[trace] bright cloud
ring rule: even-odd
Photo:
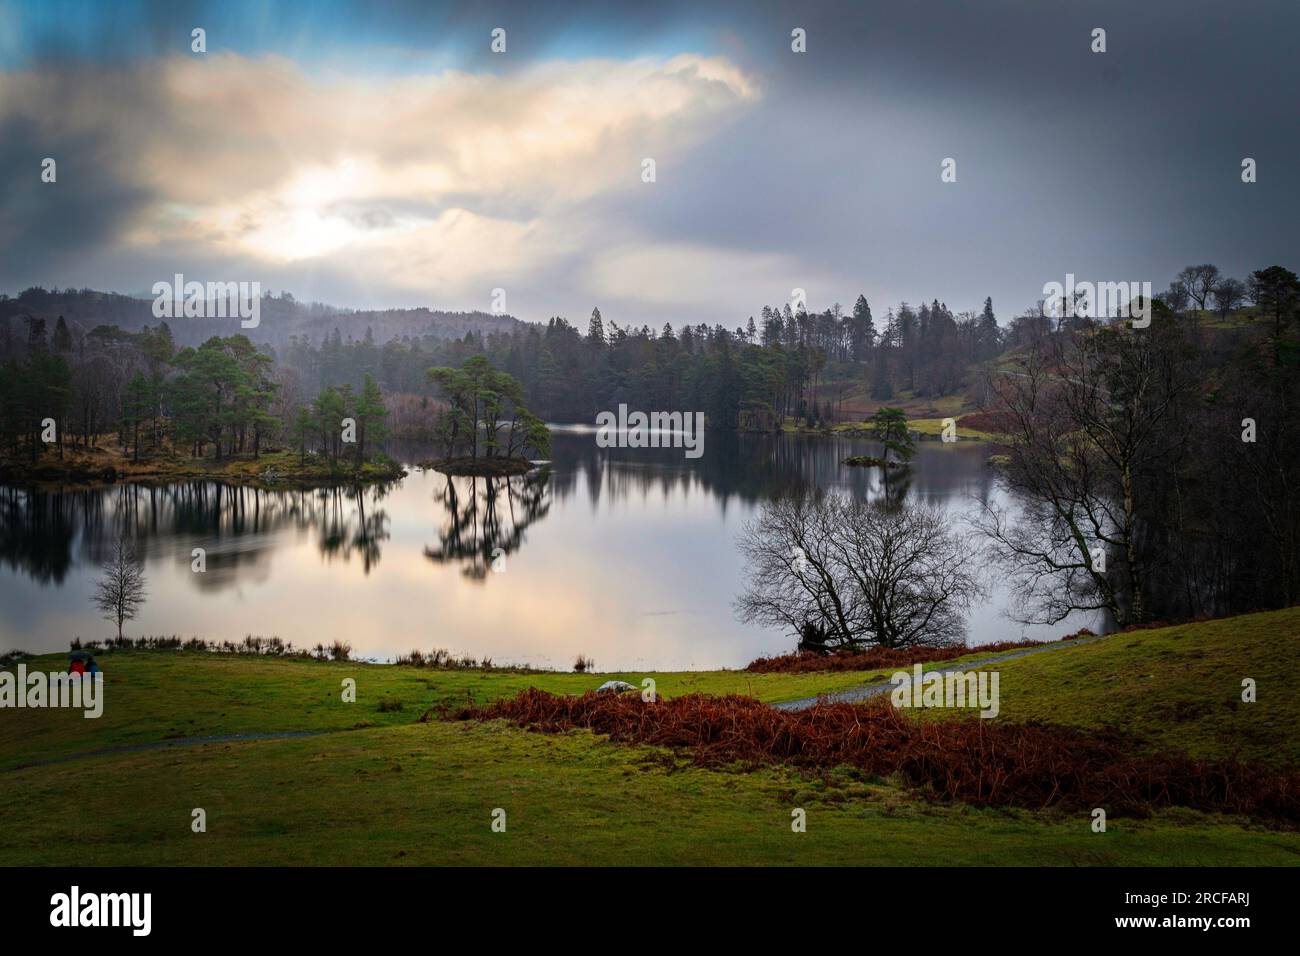
[[[470,289],[477,301],[505,275],[526,282],[540,269],[599,247],[601,224],[576,221],[576,207],[604,194],[639,188],[642,158],[665,163],[683,155],[760,98],[756,82],[723,58],[684,55],[663,59],[548,61],[503,75],[454,71],[380,79],[308,74],[289,59],[216,53],[204,58],[175,57],[145,68],[101,68],[102,76],[0,75],[10,95],[0,102],[0,125],[21,110],[52,141],[96,143],[100,173],[147,197],[116,230],[117,251],[156,260],[174,249],[212,261],[239,262],[273,271],[298,264],[362,278],[367,286],[401,290],[451,306]]]

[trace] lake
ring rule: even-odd
[[[109,544],[126,528],[145,558],[148,601],[124,633],[241,641],[246,635],[277,636],[299,647],[346,640],[358,656],[383,660],[412,649],[444,649],[494,661],[569,669],[578,653],[594,659],[597,670],[657,670],[741,667],[755,657],[791,650],[792,636],[739,623],[730,605],[742,586],[735,536],[764,500],[786,488],[842,486],[863,497],[883,494],[879,469],[853,469],[839,463],[850,454],[879,454],[878,444],[862,439],[708,433],[701,459],[687,459],[681,449],[598,448],[592,429],[556,428],[551,469],[514,479],[455,479],[415,470],[399,483],[361,490],[269,491],[198,482],[49,493],[0,487],[0,648],[44,652],[66,649],[71,638],[106,638],[115,632],[90,602]],[[891,478],[892,493],[942,504],[959,517],[995,495],[1002,501],[981,443],[921,443],[908,479]],[[969,616],[969,643],[1059,635],[1099,621],[1082,615],[1051,627],[1023,627],[1006,619],[1007,590],[995,580],[989,599]],[[428,456],[429,449],[390,449],[409,462]],[[192,571],[193,548],[206,551],[206,572]]]

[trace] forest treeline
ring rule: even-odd
[[[1053,321],[985,367],[981,425],[998,436],[997,480],[1011,495],[985,496],[970,535],[934,506],[888,495],[889,480],[876,500],[832,488],[781,495],[766,503],[741,532],[738,545],[746,560],[746,587],[735,603],[742,620],[785,628],[807,651],[960,643],[965,627],[964,612],[986,591],[975,570],[990,561],[1013,591],[1015,615],[1025,622],[1057,624],[1076,612],[1103,612],[1110,625],[1134,627],[1300,604],[1300,376],[1300,278],[1280,265],[1257,270],[1243,286],[1253,314],[1226,322],[1242,293],[1229,287],[1218,322],[1202,308],[1216,294],[1217,269],[1200,266],[1183,271],[1173,292],[1133,310],[1136,318],[1094,317],[1052,304]],[[876,439],[886,446],[909,435],[902,411],[886,407],[876,412]],[[885,457],[862,456],[866,465],[885,467]]]
[[[920,396],[940,396],[961,388],[972,368],[999,355],[1006,346],[1028,340],[1041,317],[1017,317],[1005,331],[999,328],[990,299],[981,313],[954,314],[938,300],[915,308],[904,302],[878,322],[863,296],[849,312],[837,305],[817,314],[785,307],[763,307],[758,317],[735,329],[705,325],[623,327],[594,310],[583,330],[561,316],[504,333],[468,334],[459,339],[405,338],[378,344],[369,328],[357,339],[346,339],[337,328],[319,344],[296,338],[283,351],[283,360],[305,383],[353,383],[369,373],[393,393],[418,394],[425,389],[425,371],[431,365],[457,366],[479,354],[520,382],[527,405],[544,420],[593,423],[598,412],[624,404],[643,409],[704,411],[711,427],[768,429],[791,417],[814,422],[837,418],[844,397],[866,386],[874,399],[889,400],[901,389]]]
[[[96,435],[123,431],[134,454],[168,437],[195,455],[255,452],[266,445],[333,447],[326,431],[341,407],[353,413],[372,441],[384,431],[424,440],[438,436],[437,410],[449,401],[428,375],[432,367],[460,368],[477,356],[518,383],[517,402],[540,420],[594,422],[597,413],[625,403],[634,408],[703,411],[713,428],[773,429],[791,418],[813,425],[845,418],[846,398],[857,409],[906,397],[925,399],[959,394],[967,408],[988,404],[988,371],[1049,335],[1087,320],[1051,318],[1042,303],[1001,324],[988,298],[980,310],[955,313],[937,299],[918,305],[902,302],[878,316],[861,294],[849,310],[835,304],[819,313],[787,304],[765,307],[733,329],[705,324],[625,327],[594,310],[583,329],[561,317],[536,325],[500,319],[452,338],[435,331],[378,339],[366,321],[379,313],[332,315],[326,308],[293,303],[286,293],[273,300],[292,312],[336,324],[319,338],[278,330],[275,310],[264,312],[261,327],[247,334],[212,335],[196,347],[179,344],[173,325],[200,323],[209,330],[217,320],[173,320],[131,331],[110,323],[93,324],[89,306],[100,293],[75,292],[79,321],[22,310],[24,304],[56,305],[67,297],[29,289],[6,303],[11,318],[0,330],[0,441],[9,450],[33,441],[44,418],[56,418],[61,442],[91,442]],[[1252,282],[1225,278],[1212,265],[1185,268],[1160,299],[1214,342],[1254,335],[1250,326],[1236,335],[1200,327],[1252,300]]]
[[[171,449],[194,458],[251,454],[255,459],[267,445],[318,449],[336,460],[347,451],[358,461],[366,460],[367,449],[388,435],[388,413],[380,386],[364,375],[361,388],[326,386],[311,399],[284,388],[272,355],[241,334],[212,337],[197,348],[177,348],[168,323],[129,334],[113,326],[100,326],[77,341],[62,316],[49,331],[45,319],[32,317],[20,355],[6,355],[0,370],[0,450],[36,462],[44,453],[62,457],[67,449],[89,449],[108,436],[135,461]],[[351,417],[350,448],[344,449],[342,420]]]
[[[956,394],[968,408],[987,404],[987,371],[1051,333],[1086,322],[1083,318],[1053,318],[1042,302],[1001,323],[988,297],[979,310],[955,313],[942,301],[897,304],[878,316],[861,294],[849,310],[837,304],[820,312],[770,305],[734,328],[702,324],[629,327],[605,318],[597,307],[582,327],[562,317],[488,333],[470,332],[461,337],[405,336],[380,343],[369,327],[352,338],[336,328],[318,342],[295,336],[277,355],[305,389],[350,384],[356,389],[368,373],[394,396],[426,396],[429,366],[459,366],[477,354],[521,383],[523,401],[537,416],[550,421],[592,423],[599,412],[625,404],[639,409],[704,411],[711,428],[773,429],[791,418],[810,425],[861,417],[862,408],[906,397],[931,400]],[[1234,338],[1223,319],[1252,300],[1250,281],[1222,278],[1214,265],[1185,268],[1159,298],[1209,338]],[[405,398],[394,401],[399,430],[423,418],[420,409],[407,414]]]

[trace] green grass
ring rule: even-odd
[[[874,427],[870,421],[840,422],[823,429],[840,436],[870,438],[874,437]],[[908,418],[908,426],[911,431],[923,436],[923,440],[941,438],[945,418]],[[957,424],[954,433],[958,440],[993,442],[1000,437],[992,433],[970,428]],[[786,431],[803,431],[803,427],[796,424],[786,423]],[[960,416],[953,415],[954,420]]]
[[[1267,325],[1271,320],[1253,305],[1233,310],[1226,315],[1222,315],[1219,311],[1211,309],[1203,310],[1189,310],[1188,315],[1194,318],[1204,327],[1223,330],[1234,330]]]
[[[640,688],[643,677],[655,679],[657,693],[673,696],[689,693],[745,694],[773,703],[846,689],[874,676],[851,672],[831,674],[753,674],[742,671],[582,674],[547,672],[419,669],[381,665],[170,651],[116,651],[99,655],[105,678],[105,705],[102,717],[88,720],[75,710],[5,710],[0,721],[0,769],[24,763],[166,739],[290,731],[336,731],[413,723],[430,706],[488,701],[535,686],[559,694],[583,693],[610,679],[624,680]],[[67,667],[67,655],[47,655],[26,660],[28,670],[61,670]],[[342,682],[347,677],[356,680],[357,701],[342,704]],[[380,711],[380,700],[401,701],[401,710]]]
[[[1088,817],[929,806],[884,783],[836,773],[825,783],[785,771],[721,772],[685,767],[660,750],[604,744],[587,733],[543,736],[501,726],[434,723],[294,740],[214,745],[183,751],[155,751],[10,772],[0,793],[0,853],[8,864],[345,864],[984,864],[1136,865],[1157,863],[1287,865],[1300,859],[1300,837],[1184,813],[1166,813],[1147,821],[1113,820],[1105,834],[1091,833]],[[807,833],[791,832],[791,811],[798,806],[807,812]],[[191,812],[198,806],[207,812],[207,833],[191,832]],[[506,811],[506,833],[491,832],[491,814],[498,806]]]
[[[1300,765],[1300,695],[1293,684],[1300,669],[1300,607],[1227,619],[1112,635],[1106,639],[998,664],[1002,717],[1014,720],[1036,719],[1089,728],[1112,726],[1146,739],[1153,748],[1182,750],[1198,757],[1238,756],[1249,761]],[[1241,701],[1243,678],[1254,678],[1258,692],[1255,704]]]
[[[799,423],[788,421],[783,424],[783,430],[789,432],[826,432],[844,437],[873,438],[875,434],[875,428],[870,421],[852,422],[840,422],[817,429],[810,429]],[[923,440],[941,438],[944,418],[914,418],[907,421],[910,430],[923,436]],[[991,433],[957,425],[954,433],[959,441],[996,441],[999,437]]]
[[[637,685],[645,674],[456,671],[155,651],[127,651],[101,655],[107,681],[104,717],[96,721],[59,709],[0,711],[0,857],[13,864],[212,864],[647,863],[816,864],[1293,865],[1300,861],[1300,834],[1188,811],[1164,811],[1146,820],[1112,819],[1105,834],[1092,833],[1087,815],[933,805],[895,783],[841,770],[813,778],[784,767],[752,772],[701,770],[665,750],[611,744],[586,732],[555,735],[529,733],[498,724],[417,723],[423,709],[440,702],[485,701],[531,686],[572,694],[616,677]],[[999,663],[1002,720],[1045,719],[1087,727],[1115,725],[1163,746],[1212,757],[1236,752],[1249,761],[1300,762],[1300,706],[1287,681],[1300,663],[1300,608],[1227,620],[1119,635]],[[887,679],[888,673],[756,674],[722,671],[653,674],[660,694],[739,692],[776,702]],[[324,731],[319,736],[181,746],[89,756],[36,766],[19,765],[170,738],[301,730]],[[1260,703],[1229,707],[1244,675],[1258,680]],[[789,812],[799,806],[808,812],[808,833],[791,833]],[[343,704],[340,683],[347,676],[357,680],[358,702]],[[489,823],[495,807],[507,810],[508,832],[492,833]],[[190,832],[191,810],[207,811],[208,833]],[[50,655],[29,666],[60,667],[67,658]],[[380,701],[401,701],[401,710],[380,711]]]
[[[926,437],[938,438],[942,435],[944,418],[917,418],[908,420],[908,428]],[[991,441],[997,440],[998,436],[992,433],[957,425],[954,433],[959,440]]]
[[[101,718],[86,719],[76,710],[6,710],[0,724],[0,770],[27,763],[171,739],[296,731],[329,732],[409,724],[431,707],[488,702],[533,687],[559,694],[579,694],[609,680],[623,680],[640,688],[644,678],[654,679],[656,693],[671,697],[689,693],[744,694],[772,704],[806,698],[888,680],[891,669],[864,672],[752,673],[742,670],[581,674],[546,671],[432,669],[296,658],[255,657],[194,651],[116,650],[98,655],[105,678],[105,706]],[[28,670],[63,670],[67,665],[66,653],[25,659]],[[979,650],[954,660],[924,665],[926,670],[953,666],[990,656]],[[342,683],[347,677],[356,680],[357,702],[342,704]],[[381,701],[401,702],[401,709],[380,710]]]

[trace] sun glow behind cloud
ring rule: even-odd
[[[626,240],[627,221],[603,224],[589,217],[593,198],[646,187],[639,179],[644,156],[669,165],[760,98],[756,82],[724,59],[693,56],[540,62],[504,75],[458,71],[376,78],[310,73],[282,57],[216,53],[204,58],[171,57],[150,69],[103,67],[95,82],[69,82],[47,73],[9,75],[6,85],[22,93],[0,111],[21,109],[57,127],[56,137],[113,137],[114,175],[152,199],[118,227],[118,250],[156,261],[175,249],[210,262],[238,263],[253,270],[303,265],[407,294],[409,299],[473,307],[496,285],[528,282],[536,270],[571,256],[598,261],[612,237],[605,224]]]
[[[346,158],[331,166],[311,166],[296,170],[278,190],[255,194],[230,207],[215,206],[202,211],[201,217],[211,221],[219,235],[228,236],[233,245],[262,259],[284,263],[315,258],[343,250],[366,240],[368,231],[347,216],[339,214],[337,206],[355,200],[363,177],[381,178],[383,170],[372,168],[362,175],[355,160]]]
[[[33,284],[139,291],[171,272],[252,278],[305,297],[353,306],[487,307],[494,286],[510,289],[509,310],[527,318],[582,317],[598,304],[610,319],[659,326],[664,320],[732,324],[804,287],[815,310],[865,294],[876,309],[918,296],[976,309],[990,293],[1002,318],[1040,298],[1045,277],[1084,273],[1168,276],[1187,261],[1214,261],[1236,275],[1288,256],[1298,195],[1293,177],[1265,175],[1243,193],[1234,166],[1247,151],[1271,170],[1295,154],[1293,33],[1300,6],[1274,3],[1215,22],[1180,15],[1178,0],[1096,0],[1128,43],[1100,58],[1077,40],[1092,25],[1047,3],[995,12],[958,0],[874,5],[869,16],[820,0],[799,7],[813,42],[806,55],[790,51],[788,4],[745,2],[640,5],[532,0],[489,5],[321,3],[268,5],[262,0],[168,3],[0,0],[0,289],[13,293]],[[1170,121],[1189,100],[1226,121],[1215,150]],[[328,182],[348,156],[360,165],[361,181],[344,190]],[[1071,202],[1073,229],[1025,212]],[[1175,241],[1163,248],[1141,230],[1115,230],[1124,221],[1155,223]],[[491,54],[487,36],[498,21],[511,32],[508,54]],[[189,32],[199,22],[208,29],[209,53],[190,54]],[[58,187],[39,181],[39,162],[48,155],[59,160]],[[939,159],[959,159],[960,184],[940,183]],[[647,155],[658,162],[658,184],[641,185],[638,165]],[[1220,56],[1188,59],[1212,35]],[[1129,143],[1125,161],[1115,161],[1116,141]],[[1070,138],[1080,128],[1106,134]]]

